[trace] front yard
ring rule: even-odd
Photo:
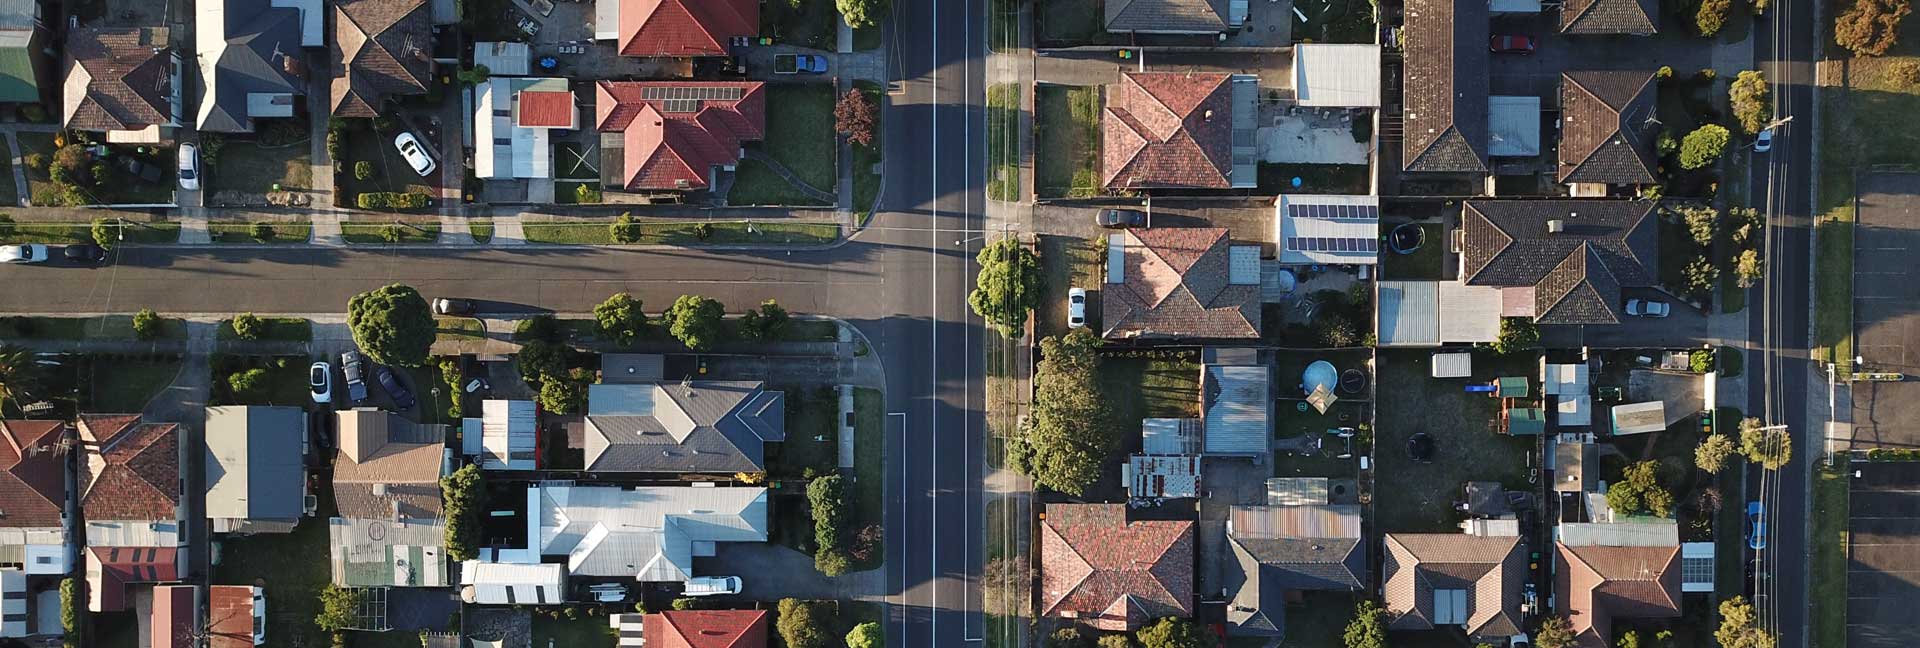
[[[312,236],[312,223],[302,216],[295,220],[285,221],[232,222],[208,222],[208,232],[213,242],[229,244],[305,244]]]
[[[1035,188],[1040,198],[1097,196],[1103,193],[1100,180],[1101,152],[1100,120],[1102,104],[1100,86],[1065,86],[1048,84],[1039,86],[1036,92],[1034,129],[1038,150],[1048,153],[1035,156]]]
[[[440,232],[440,224],[436,221],[413,220],[401,221],[393,219],[378,220],[364,219],[352,219],[341,223],[343,239],[350,244],[427,244],[437,242]]]
[[[1101,241],[1068,236],[1040,235],[1038,243],[1038,250],[1045,278],[1045,290],[1040,304],[1034,311],[1036,335],[1041,338],[1067,334],[1069,330],[1067,326],[1067,301],[1070,288],[1080,287],[1088,290],[1088,301],[1086,306],[1087,326],[1097,333],[1102,330],[1101,313],[1102,265],[1105,261]]]
[[[0,318],[0,339],[91,340],[133,340],[137,338],[132,326],[132,316],[110,315],[108,316],[78,317],[10,316]],[[183,340],[187,338],[185,321],[161,316],[158,340]]]
[[[206,179],[206,187],[210,192],[231,191],[253,193],[312,189],[310,145],[305,139],[299,141],[270,147],[254,141],[228,141],[221,148],[215,163],[210,166]]]
[[[1444,276],[1444,250],[1447,243],[1444,239],[1444,226],[1440,223],[1410,223],[1424,232],[1423,243],[1410,254],[1399,254],[1390,247],[1384,245],[1379,252],[1382,278],[1393,280],[1438,280]],[[1387,235],[1399,225],[1390,226],[1382,224],[1382,236]]]
[[[210,405],[269,405],[303,407],[311,397],[307,381],[309,362],[305,356],[259,356],[224,354],[215,354],[210,361],[212,373]],[[232,377],[256,369],[263,372],[259,381],[244,391],[237,390]]]
[[[1420,484],[1417,489],[1383,487],[1375,491],[1375,528],[1382,532],[1456,532],[1459,515],[1450,507],[1464,482],[1474,480],[1498,481],[1512,490],[1528,487],[1529,456],[1535,445],[1533,437],[1510,437],[1494,433],[1492,427],[1499,401],[1482,394],[1464,393],[1464,385],[1488,382],[1499,376],[1537,374],[1537,356],[1525,353],[1502,357],[1485,350],[1474,351],[1472,379],[1430,379],[1431,350],[1380,350],[1377,356],[1377,393],[1392,395],[1377,402],[1376,445],[1377,475],[1390,476],[1391,484]],[[1426,432],[1438,442],[1431,463],[1411,461],[1406,442],[1417,432]]]
[[[854,84],[876,108],[872,142],[868,145],[851,144],[850,149],[852,153],[853,197],[852,210],[863,215],[859,222],[865,224],[865,217],[875,211],[881,185],[882,174],[877,170],[882,160],[884,125],[884,111],[880,109],[887,99],[881,87],[870,82],[859,81]]]
[[[1020,196],[1018,163],[1020,159],[1017,140],[1020,115],[1020,88],[1012,84],[997,84],[987,87],[987,194],[990,199],[1005,201],[1017,200]]]
[[[779,107],[768,114],[766,138],[755,147],[789,170],[797,179],[818,190],[830,193],[835,191],[838,171],[836,159],[837,142],[833,114],[835,99],[834,86],[823,83],[789,83],[767,85],[768,105]],[[776,204],[797,205],[824,204],[800,193],[769,167],[753,160],[743,160],[736,168],[734,186],[728,197],[731,204]]]
[[[1847,454],[1839,454],[1832,463],[1821,463],[1813,476],[1812,557],[1808,572],[1810,579],[1809,599],[1812,603],[1811,626],[1811,647],[1816,648],[1844,648],[1847,644],[1846,615],[1849,531],[1849,460]]]
[[[841,234],[838,224],[819,222],[766,222],[665,220],[640,222],[640,239],[628,244],[693,246],[708,245],[823,245],[837,240]],[[529,222],[522,225],[527,241],[538,243],[597,245],[613,244],[610,227],[613,220],[584,220]]]
[[[52,222],[14,221],[11,216],[0,213],[0,243],[37,243],[62,244],[93,243],[94,239],[92,233],[93,224],[89,222],[56,221]],[[120,242],[147,244],[166,244],[178,241],[180,223],[168,221],[127,221],[124,237]]]

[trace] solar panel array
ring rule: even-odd
[[[1287,237],[1286,242],[1286,249],[1290,251],[1311,252],[1361,252],[1372,253],[1378,251],[1379,243],[1377,239],[1369,238],[1304,237]]]
[[[1372,205],[1340,204],[1295,204],[1289,203],[1289,216],[1296,218],[1310,218],[1332,220],[1379,220],[1379,207]]]
[[[661,101],[664,112],[697,112],[705,101],[737,101],[744,96],[745,88],[734,86],[650,86],[643,89],[642,100]]]

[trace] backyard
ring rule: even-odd
[[[278,645],[322,646],[329,644],[329,637],[313,623],[319,612],[319,594],[331,581],[328,525],[324,522],[334,514],[331,488],[321,487],[312,491],[319,501],[318,515],[299,524],[293,532],[284,534],[270,533],[247,536],[226,536],[218,541],[219,562],[213,567],[212,583],[263,583],[270,603],[267,634]]]
[[[1095,196],[1102,193],[1100,178],[1101,150],[1100,117],[1102,107],[1100,86],[1067,86],[1047,84],[1037,87],[1035,99],[1035,135],[1038,150],[1048,153],[1035,156],[1035,180],[1037,195],[1042,198]]]
[[[610,647],[616,645],[616,635],[610,626],[606,615],[583,615],[578,618],[565,618],[555,619],[536,611],[532,616],[532,634],[534,646],[561,646],[569,648],[583,648]]]
[[[1462,387],[1510,375],[1531,376],[1538,372],[1538,356],[1524,353],[1501,357],[1483,349],[1474,351],[1472,379],[1430,379],[1430,350],[1381,350],[1377,357],[1377,393],[1395,395],[1377,403],[1376,438],[1377,474],[1393,476],[1393,483],[1422,484],[1424,488],[1386,490],[1375,493],[1376,528],[1383,532],[1455,532],[1459,516],[1450,507],[1463,482],[1476,480],[1497,481],[1510,488],[1528,487],[1529,456],[1536,444],[1532,437],[1506,437],[1491,430],[1499,401],[1485,395],[1465,393]],[[1414,462],[1406,451],[1408,440],[1416,433],[1427,432],[1437,442],[1432,462]]]
[[[1139,421],[1144,418],[1177,417],[1198,417],[1200,399],[1198,354],[1194,349],[1180,350],[1130,350],[1109,352],[1102,355],[1099,371],[1099,385],[1106,401],[1112,408],[1116,424],[1123,430],[1133,431],[1132,436],[1138,438]]]
[[[790,171],[798,180],[820,191],[831,193],[835,191],[837,175],[836,156],[837,143],[833,111],[835,98],[833,85],[821,83],[768,84],[768,105],[779,107],[768,114],[765,139],[755,147]],[[736,168],[734,185],[728,195],[729,204],[818,205],[827,203],[808,196],[792,186],[768,165],[752,159],[743,159]]]
[[[1380,253],[1383,279],[1398,280],[1438,280],[1444,276],[1444,226],[1440,223],[1414,223],[1424,234],[1422,244],[1410,254],[1398,254],[1390,248],[1383,247]],[[1383,224],[1383,235],[1392,230],[1387,225]]]
[[[987,194],[990,199],[1005,201],[1017,200],[1020,196],[1018,163],[1020,159],[1017,140],[1020,111],[1019,87],[1012,84],[995,84],[987,87],[987,163],[988,167]]]
[[[1369,193],[1371,185],[1370,166],[1363,164],[1332,164],[1274,163],[1260,162],[1258,166],[1258,188],[1264,193],[1327,194],[1364,195]],[[1299,185],[1294,184],[1295,179],[1299,179]]]
[[[305,139],[270,147],[254,141],[231,140],[222,145],[215,163],[206,177],[206,185],[209,192],[231,191],[253,193],[308,189],[312,188],[310,147]]]
[[[1331,0],[1326,2],[1307,2],[1295,3],[1296,11],[1301,12],[1295,16],[1292,33],[1295,40],[1328,43],[1375,43],[1374,4],[1357,0]]]

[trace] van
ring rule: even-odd
[[[735,575],[724,577],[695,577],[685,582],[684,595],[690,597],[732,595],[740,593],[742,585],[741,579]]]

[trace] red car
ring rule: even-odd
[[[1532,54],[1535,49],[1535,43],[1530,37],[1517,35],[1495,35],[1491,37],[1490,50],[1495,53]]]

